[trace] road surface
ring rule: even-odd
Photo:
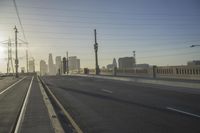
[[[182,88],[159,85],[129,82],[95,78],[71,76],[48,76],[43,78],[43,79],[50,89],[65,108],[71,115],[80,127],[85,133],[160,133],[200,133],[200,128],[200,90],[194,90],[184,87],[189,91],[180,91]]]

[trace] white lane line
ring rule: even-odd
[[[101,91],[112,94],[114,92],[106,89],[105,89],[101,89]]]
[[[173,111],[187,115],[195,117],[200,118],[200,115],[198,115],[184,111],[170,107],[166,107],[167,109]]]
[[[72,117],[67,111],[67,109],[66,111],[64,107],[56,97],[45,83],[44,82],[41,78],[41,82],[43,82],[44,84],[47,89],[47,90],[55,101],[58,106],[59,106],[61,110],[67,118],[75,130],[76,133],[83,133],[83,132],[75,121]]]
[[[51,121],[51,123],[54,129],[55,133],[64,133],[64,129],[63,129],[59,120],[57,114],[56,114],[52,104],[51,103],[51,102],[44,89],[38,77],[37,78],[39,85],[39,87],[43,97],[43,101],[46,107],[47,107],[48,115]],[[56,117],[53,117],[54,116]]]
[[[29,86],[28,91],[25,98],[21,111],[18,119],[14,133],[18,133],[21,126],[22,121],[25,113],[27,102],[28,104],[28,99],[30,92],[32,84],[34,77],[33,75],[31,82]]]
[[[4,90],[0,92],[0,95],[7,91],[14,86],[20,82],[24,79],[27,77],[25,77],[21,79],[8,87]]]

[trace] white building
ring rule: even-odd
[[[29,60],[29,72],[35,72],[35,63],[34,58],[33,60]]]
[[[51,52],[49,55],[48,64],[49,70],[48,74],[51,75],[55,75],[56,74],[55,70],[55,66],[53,62],[53,58]]]
[[[69,71],[79,71],[80,69],[80,58],[79,60],[76,56],[73,56],[69,57]]]
[[[118,59],[119,69],[132,69],[135,65],[135,58],[133,57],[123,57]]]
[[[45,61],[43,60],[41,60],[40,63],[40,74],[41,76],[46,75],[47,75],[48,71],[48,67]]]
[[[61,56],[57,56],[55,60],[55,64],[56,74],[60,73],[59,72],[59,70],[61,74],[62,68],[62,63]]]

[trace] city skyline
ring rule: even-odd
[[[9,36],[12,40],[14,37],[14,29],[15,24],[18,28],[19,34],[19,38],[28,42],[29,44],[29,55],[35,59],[37,72],[39,69],[39,62],[43,56],[43,60],[48,60],[48,53],[50,53],[64,57],[67,51],[69,51],[69,55],[75,55],[80,57],[82,67],[95,68],[94,47],[93,49],[94,41],[93,29],[97,29],[97,41],[99,45],[99,67],[105,66],[111,62],[113,58],[128,57],[132,56],[132,51],[136,51],[137,64],[147,63],[153,65],[158,65],[162,66],[171,65],[186,65],[188,61],[195,60],[199,60],[200,55],[199,51],[200,47],[192,48],[188,47],[191,45],[195,45],[200,43],[199,37],[200,33],[199,29],[200,25],[200,3],[196,0],[171,0],[167,1],[161,0],[152,0],[151,2],[147,2],[147,0],[106,1],[97,1],[87,0],[83,2],[79,0],[75,1],[47,1],[33,1],[17,0],[16,2],[18,7],[19,13],[26,37],[27,40],[24,39],[23,35],[23,31],[19,23],[12,1],[1,0],[0,5],[0,41],[8,40]],[[6,65],[7,49],[6,45],[0,44],[0,50],[1,54],[0,59],[0,72],[6,72]],[[19,61],[20,68],[26,66],[24,44],[19,47],[19,57],[21,57]]]

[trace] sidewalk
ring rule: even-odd
[[[163,85],[177,87],[192,88],[196,89],[200,89],[200,81],[199,83],[197,82],[186,82],[184,79],[183,81],[179,80],[174,80],[174,81],[170,79],[171,80],[155,79],[146,78],[130,77],[123,77],[113,76],[97,75],[87,75],[79,74],[75,74],[71,76],[73,76],[91,77],[95,78],[110,79],[112,80],[127,81],[141,83],[147,83],[152,84]]]

